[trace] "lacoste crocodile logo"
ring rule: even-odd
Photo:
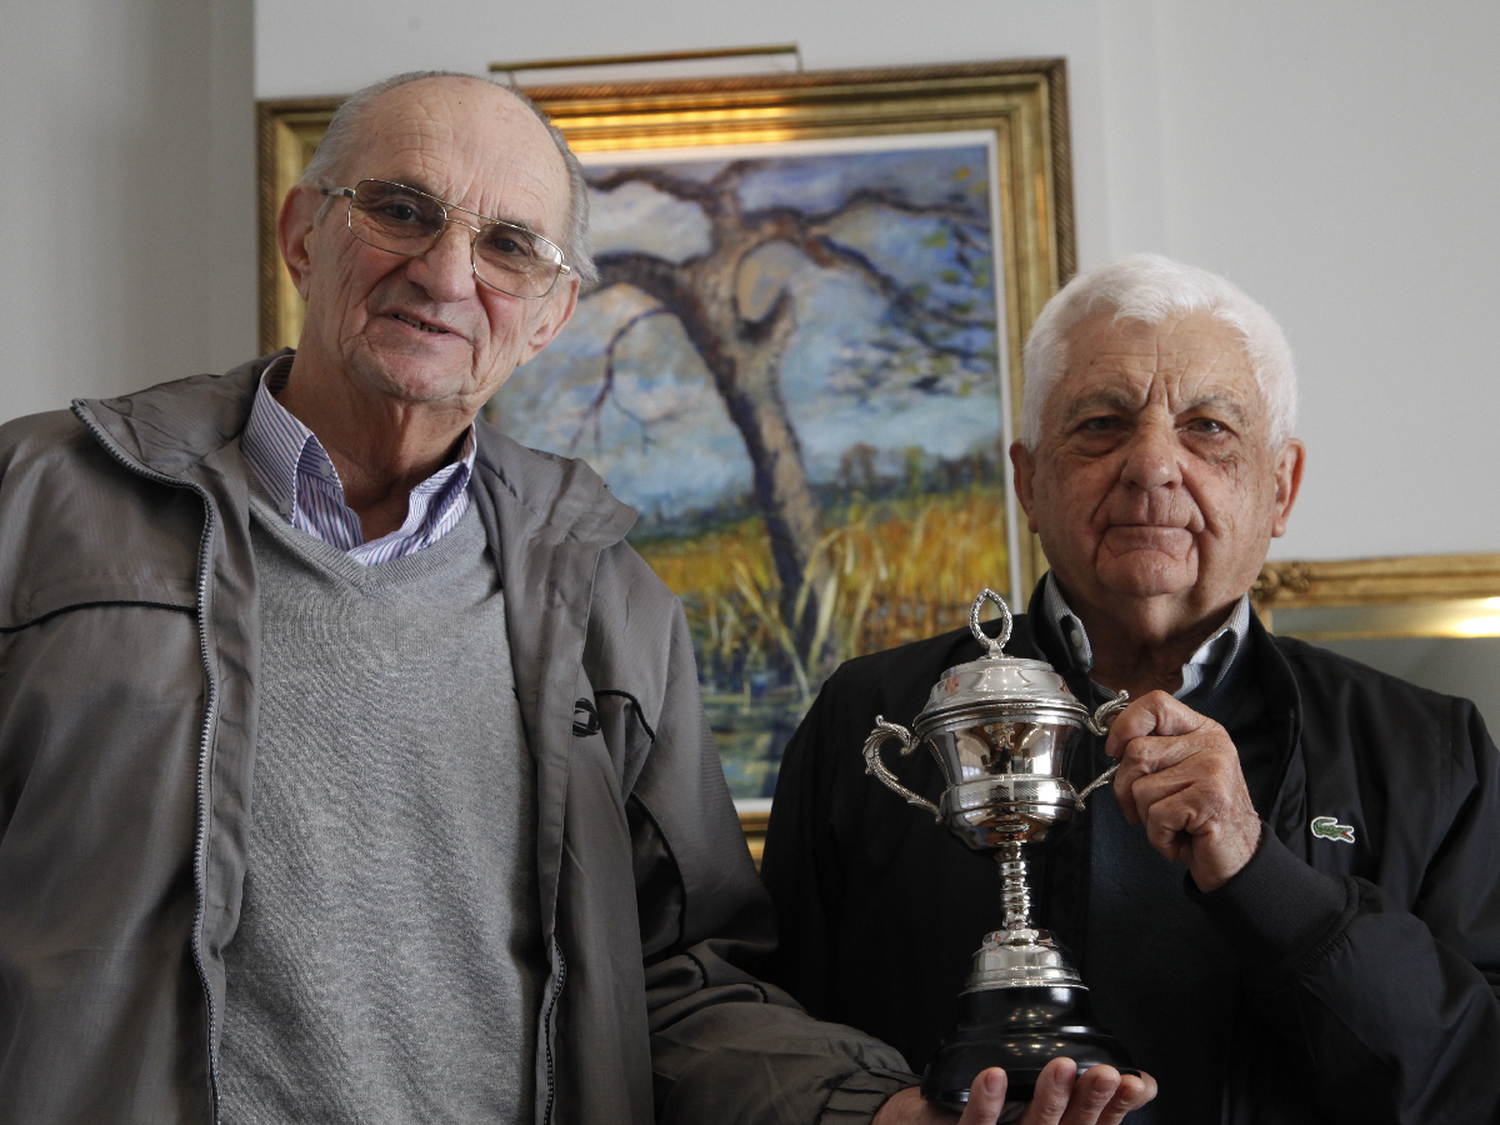
[[[1338,823],[1336,818],[1331,816],[1321,816],[1313,819],[1310,826],[1314,837],[1353,844],[1355,839],[1353,826]]]

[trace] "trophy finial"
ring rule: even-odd
[[[1012,630],[1013,618],[1006,602],[999,594],[986,587],[976,597],[971,608],[970,619],[970,630],[977,641],[987,648],[989,658],[1000,658],[1003,654],[1003,648],[1010,638]],[[987,636],[982,630],[980,624],[980,610],[986,600],[992,601],[999,609],[1002,619],[1002,626],[998,637],[993,639]]]

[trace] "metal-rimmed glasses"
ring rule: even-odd
[[[421,257],[439,241],[450,222],[471,230],[471,262],[477,280],[507,295],[533,301],[550,295],[559,277],[572,271],[558,245],[527,228],[448,203],[426,192],[400,183],[377,179],[363,179],[352,188],[321,189],[324,196],[348,198],[347,227],[357,239],[378,249],[407,257]],[[473,217],[481,226],[450,215],[456,211]]]

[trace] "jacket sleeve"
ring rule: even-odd
[[[1384,746],[1357,732],[1345,755],[1360,763],[1366,792],[1359,826],[1361,852],[1339,841],[1324,841],[1310,865],[1267,829],[1254,860],[1224,887],[1205,896],[1189,888],[1233,940],[1242,959],[1250,1005],[1288,1049],[1287,1057],[1305,1076],[1302,1085],[1329,1121],[1470,1122],[1500,1120],[1500,760],[1472,704],[1426,694],[1440,712],[1419,721],[1438,733],[1424,742],[1398,735],[1405,718],[1375,710],[1378,719],[1395,727]],[[1319,856],[1349,857],[1370,856],[1368,863],[1347,860],[1355,873],[1328,870]],[[1389,803],[1369,799],[1383,781],[1391,790]],[[1253,1085],[1276,1083],[1275,1075],[1245,1075]],[[1403,784],[1403,772],[1411,767],[1420,774]]]
[[[866,1121],[891,1094],[915,1081],[896,1050],[852,1028],[813,1020],[784,992],[759,980],[756,975],[775,944],[770,902],[754,871],[699,699],[696,671],[686,624],[679,609],[674,616],[666,698],[650,752],[628,801],[643,948],[657,1116],[660,1122],[787,1123]]]

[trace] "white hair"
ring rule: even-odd
[[[337,109],[299,182],[322,190],[343,186],[338,182],[362,141],[362,124],[370,104],[387,91],[406,84],[430,78],[462,78],[485,83],[506,90],[531,111],[547,129],[563,160],[567,173],[569,197],[563,230],[558,240],[567,262],[586,287],[598,279],[597,270],[592,257],[588,237],[589,207],[588,189],[583,170],[563,135],[537,105],[516,87],[487,77],[455,71],[435,70],[402,73],[364,87],[347,98]],[[318,217],[322,217],[333,200],[325,200]]]
[[[1049,300],[1032,327],[1025,346],[1021,442],[1034,453],[1041,441],[1043,410],[1067,364],[1068,335],[1083,321],[1097,312],[1113,310],[1115,321],[1132,320],[1154,326],[1172,318],[1206,312],[1238,333],[1265,403],[1270,425],[1270,446],[1278,450],[1292,434],[1296,411],[1296,381],[1291,352],[1282,330],[1264,308],[1223,277],[1155,254],[1142,254],[1110,263],[1077,276]]]

